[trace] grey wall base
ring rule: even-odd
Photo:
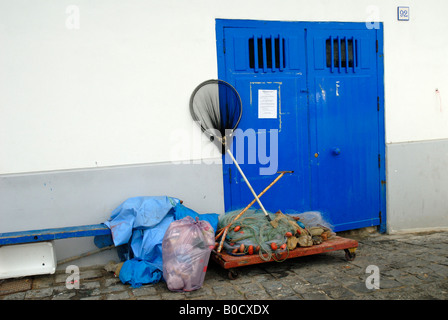
[[[448,140],[433,140],[430,141],[388,144],[386,148],[387,168],[387,228],[389,233],[412,231],[448,229]]]
[[[11,175],[0,175],[0,232],[7,232],[102,223],[107,220],[114,209],[128,198],[139,196],[171,196],[183,200],[185,205],[199,213],[224,213],[222,170],[221,164],[181,164],[163,163],[145,165],[48,172]],[[91,237],[74,239],[58,240],[54,242],[57,260],[64,259],[97,249]],[[104,264],[117,257],[115,250],[110,250],[70,263],[78,266]]]
[[[224,201],[221,165],[163,163],[143,165],[11,175],[0,175],[0,232],[6,232],[101,223],[108,219],[113,209],[130,197],[164,195],[175,197],[183,200],[186,206],[200,213],[224,213]],[[386,148],[387,212],[387,229],[389,233],[410,231],[448,229],[448,140],[435,140],[433,141],[388,144]],[[92,238],[55,240],[55,248],[58,261],[96,249]],[[117,258],[116,251],[110,250],[70,263],[80,266],[102,264]]]

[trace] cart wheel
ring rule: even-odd
[[[356,248],[352,248],[348,249],[344,249],[345,253],[345,257],[347,261],[353,261],[356,257]]]
[[[228,277],[230,280],[234,280],[237,279],[238,275],[239,275],[237,270],[233,269],[229,269],[228,273]]]

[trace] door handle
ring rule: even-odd
[[[342,152],[341,151],[340,149],[336,147],[337,148],[333,148],[332,151],[333,155],[338,155]]]

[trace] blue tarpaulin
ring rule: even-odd
[[[112,237],[115,246],[129,245],[130,252],[120,271],[119,278],[124,283],[130,283],[133,287],[137,287],[143,284],[155,283],[162,279],[163,270],[162,255],[162,242],[166,231],[172,222],[188,216],[208,221],[216,232],[218,221],[218,215],[213,213],[207,214],[199,214],[180,203],[179,199],[166,196],[147,196],[145,197],[139,197],[129,198],[113,211],[110,218],[105,224],[111,229]]]

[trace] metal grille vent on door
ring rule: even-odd
[[[344,71],[347,72],[351,71],[355,73],[358,66],[358,40],[353,38],[343,37],[329,37],[326,41],[326,65],[333,73],[337,68],[338,72]]]
[[[285,39],[278,35],[276,36],[253,36],[248,40],[249,58],[249,67],[255,72],[268,72],[283,71],[286,65],[285,58]]]

